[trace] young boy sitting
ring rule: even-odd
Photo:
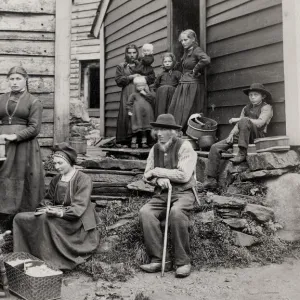
[[[273,115],[273,111],[271,105],[267,104],[266,101],[270,101],[272,97],[271,93],[260,83],[253,83],[251,87],[242,91],[249,97],[250,103],[244,107],[239,118],[230,118],[229,123],[235,125],[227,138],[216,143],[211,147],[208,158],[209,159],[206,172],[207,176],[207,179],[204,183],[204,189],[212,189],[218,187],[217,179],[218,171],[222,152],[227,150],[232,146],[234,141],[238,143],[239,149],[238,153],[234,158],[230,159],[234,164],[238,164],[246,160],[248,144],[253,143],[254,139],[264,137],[267,131],[267,127]]]

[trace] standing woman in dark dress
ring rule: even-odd
[[[181,65],[183,74],[174,94],[168,112],[174,116],[176,123],[182,126],[185,132],[188,119],[191,114],[203,112],[205,109],[203,101],[201,98],[202,80],[201,72],[204,68],[204,67],[210,63],[210,57],[198,46],[196,33],[193,30],[189,29],[180,33],[179,39],[184,49],[184,54],[181,60]]]
[[[132,44],[127,46],[125,50],[125,61],[118,65],[116,69],[115,80],[118,86],[122,88],[120,102],[117,124],[116,135],[116,143],[124,145],[129,146],[131,142],[131,138],[132,134],[131,129],[130,118],[128,115],[126,108],[127,101],[130,95],[135,92],[135,87],[133,83],[134,78],[141,75],[135,73],[135,69],[137,60],[139,56],[138,49],[136,45]]]
[[[0,214],[14,215],[18,212],[30,211],[34,211],[43,197],[44,191],[44,173],[39,144],[36,138],[40,131],[42,120],[42,105],[40,101],[28,92],[27,87],[28,76],[25,70],[21,67],[16,66],[10,69],[7,77],[12,91],[0,96],[0,138],[6,139],[6,159],[0,167]]]

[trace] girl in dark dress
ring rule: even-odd
[[[155,114],[155,121],[159,115],[167,113],[170,103],[176,88],[178,86],[182,73],[179,71],[174,69],[176,63],[176,59],[174,53],[164,53],[162,60],[163,68],[163,72],[157,76],[154,85],[153,83],[153,88],[156,92],[156,98],[154,116]]]
[[[141,137],[142,141],[142,148],[148,148],[151,139],[150,134],[152,127],[149,123],[154,122],[154,118],[153,107],[155,100],[155,96],[153,92],[150,92],[145,77],[141,76],[135,78],[133,82],[135,83],[136,92],[130,95],[127,105],[128,114],[131,118],[131,122],[133,135],[131,144],[131,148],[138,148],[137,138]]]
[[[37,138],[41,128],[42,118],[42,104],[37,98],[29,93],[27,89],[27,84],[28,76],[25,70],[21,67],[12,67],[7,75],[9,84],[12,91],[0,96],[0,138],[6,140],[6,159],[0,166],[0,213],[8,215],[13,215],[18,212],[27,211],[34,211],[39,204],[44,194],[44,173],[40,149]]]
[[[181,125],[185,132],[188,119],[191,114],[196,113],[204,112],[206,108],[201,100],[205,98],[200,96],[204,91],[203,79],[201,73],[206,65],[210,64],[210,57],[197,45],[197,36],[193,30],[188,29],[182,32],[179,37],[179,40],[184,48],[184,54],[181,60],[181,65],[183,74],[174,94],[168,112],[174,116],[176,123]]]
[[[99,234],[97,227],[99,220],[94,208],[95,204],[91,203],[90,198],[92,190],[92,180],[88,175],[79,171],[74,168],[74,164],[77,156],[76,151],[66,143],[61,143],[55,146],[54,163],[55,167],[60,174],[54,177],[50,183],[49,190],[36,212],[26,212],[17,214],[13,222],[14,252],[27,252],[60,269],[72,269],[79,264],[83,263],[91,254],[96,249],[99,242]]]

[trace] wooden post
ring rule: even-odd
[[[71,22],[72,0],[56,0],[56,19],[55,42],[55,88],[54,111],[54,143],[60,143],[58,142],[68,141],[69,137],[69,121],[70,107],[69,109],[70,101],[70,70],[71,48]]]
[[[84,87],[84,104],[88,109],[90,106],[90,69],[88,65],[84,70],[84,83],[83,81]]]
[[[199,33],[199,45],[202,49],[205,53],[206,51],[206,27],[207,29],[206,23],[207,25],[206,18],[206,0],[199,0],[199,26],[200,24]],[[203,104],[204,102],[204,110],[203,112],[206,116],[207,112],[207,104],[208,106],[207,99],[207,73],[205,69],[204,72],[204,83],[203,88],[204,86],[204,90],[200,95],[201,99],[200,99]]]
[[[100,41],[100,89],[100,133],[101,137],[105,137],[105,43],[104,28],[104,24],[103,22],[100,28],[100,33],[99,37]]]
[[[167,40],[168,50],[169,52],[173,52],[173,16],[173,2],[172,0],[168,0],[167,3]]]
[[[289,136],[291,145],[300,145],[300,72],[300,36],[299,32],[300,24],[300,0],[282,0],[283,28],[283,43],[284,65],[285,100],[286,126],[286,134]]]

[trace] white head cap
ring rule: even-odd
[[[135,77],[133,80],[133,83],[136,84],[147,84],[146,78],[143,76],[137,76],[139,77]]]
[[[143,45],[142,49],[143,53],[144,51],[148,51],[150,53],[148,54],[153,54],[154,46],[151,44],[147,43]]]

